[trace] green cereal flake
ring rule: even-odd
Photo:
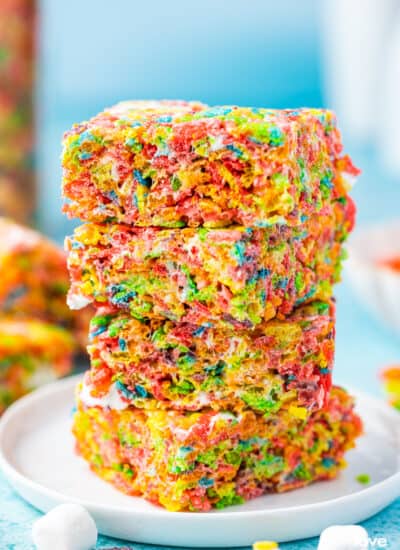
[[[304,282],[303,275],[301,272],[297,272],[295,278],[295,287],[297,292],[299,292],[303,290],[304,288]]]
[[[92,461],[95,466],[101,466],[103,465],[103,461],[102,457],[98,454],[97,454],[93,457]]]
[[[100,315],[92,318],[91,323],[92,325],[97,326],[107,326],[112,318],[112,316],[110,315]]]
[[[356,476],[356,480],[361,484],[366,485],[370,483],[371,481],[370,475],[366,474],[367,473],[363,473]]]
[[[204,242],[206,239],[208,232],[209,234],[209,229],[202,227],[201,227],[197,229],[197,233],[201,241]]]
[[[176,474],[182,474],[186,472],[189,472],[193,470],[195,466],[193,463],[189,464],[185,458],[181,456],[175,456],[169,458],[168,465],[168,472]]]
[[[259,479],[270,478],[276,474],[284,470],[286,465],[285,461],[283,457],[277,456],[268,453],[260,460],[256,461],[253,467],[254,475]]]
[[[240,464],[242,460],[240,452],[232,450],[232,451],[227,452],[224,457],[225,460],[228,464],[237,466],[240,465]]]
[[[299,479],[303,480],[308,481],[312,479],[312,477],[310,473],[303,463],[300,463],[295,469],[293,473],[294,476]]]
[[[178,384],[172,385],[171,388],[171,393],[186,395],[192,393],[195,389],[194,385],[188,380],[184,380]]]
[[[213,469],[217,467],[218,454],[219,456],[218,448],[213,448],[215,449],[210,449],[202,453],[197,456],[197,462],[204,464],[209,467]]]
[[[134,434],[128,432],[120,431],[118,434],[118,438],[122,446],[127,447],[136,447],[140,445],[140,439],[136,438]]]
[[[253,390],[245,392],[240,395],[241,399],[251,408],[255,409],[266,414],[269,414],[277,411],[280,407],[280,401],[274,399],[272,395],[267,396],[259,393]]]
[[[171,179],[171,186],[173,191],[178,191],[180,188],[182,184],[178,177],[175,175],[173,175]]]

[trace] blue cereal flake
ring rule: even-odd
[[[227,146],[226,144],[226,149],[227,149],[233,152],[238,158],[242,158],[244,153],[243,152],[242,150],[233,144],[228,144]]]
[[[322,465],[326,468],[330,468],[336,465],[336,461],[334,459],[327,457],[326,457],[322,459]]]
[[[247,281],[248,284],[253,284],[257,282],[259,280],[264,280],[268,278],[271,274],[271,271],[265,268],[262,268],[259,270],[250,277]]]
[[[5,309],[13,307],[16,300],[20,298],[26,294],[28,289],[25,285],[20,285],[16,287],[8,294],[6,298],[5,303],[4,305]]]
[[[192,334],[194,336],[202,336],[202,335],[207,329],[207,327],[203,325],[195,329]]]
[[[246,254],[245,256],[246,249],[246,243],[242,241],[237,241],[234,245],[232,253],[232,256],[237,258],[238,262],[238,263],[241,267],[246,261]]]
[[[332,369],[326,368],[320,368],[320,373],[323,374],[330,374],[331,370]]]
[[[288,285],[289,281],[290,280],[286,277],[282,277],[279,281],[276,286],[279,288],[284,289],[286,289]]]
[[[171,152],[171,151],[167,144],[165,143],[163,143],[158,145],[158,149],[155,155],[155,157],[165,156],[169,156]]]
[[[253,225],[258,228],[266,228],[278,225],[287,225],[287,223],[284,217],[280,216],[278,217],[273,217],[272,219],[268,220],[259,220]]]
[[[317,287],[313,286],[308,293],[306,293],[303,297],[299,298],[296,302],[296,306],[297,306],[305,302],[311,298],[315,293],[316,292],[316,288]]]
[[[157,122],[162,123],[168,123],[172,121],[172,116],[167,115],[167,116],[158,117]]]
[[[292,238],[296,241],[300,241],[304,239],[308,236],[308,232],[306,231],[304,231]]]
[[[327,171],[323,176],[320,181],[320,187],[321,187],[327,190],[331,190],[333,187],[333,175],[331,171]]]
[[[183,446],[179,448],[179,449],[176,456],[179,458],[186,458],[187,455],[191,453],[194,449],[192,446]]]
[[[110,190],[106,195],[108,198],[114,202],[118,201],[118,197],[117,193],[113,190]]]
[[[127,347],[127,343],[126,342],[123,338],[119,338],[118,343],[119,347],[121,351],[126,351]]]
[[[202,477],[199,481],[199,486],[207,488],[211,487],[214,485],[214,481],[212,478]]]
[[[137,398],[149,397],[149,395],[147,391],[144,387],[139,385],[135,385],[134,391],[129,390],[127,386],[121,382],[117,380],[115,383],[116,388],[121,392],[126,399],[133,400]]]
[[[98,326],[95,331],[89,333],[89,339],[92,340],[97,336],[98,336],[106,331],[108,327],[105,325],[101,326]]]
[[[125,145],[129,147],[133,147],[134,146],[138,143],[136,139],[134,138],[127,138],[125,141]]]
[[[326,118],[326,113],[323,111],[315,111],[314,114],[315,117],[320,121],[323,126],[326,126],[326,122],[327,122]]]
[[[92,157],[92,153],[86,151],[82,151],[78,156],[79,156],[80,160],[87,160],[91,158]]]
[[[141,143],[136,139],[132,137],[126,139],[125,144],[128,147],[134,152],[139,152],[141,151],[143,147]]]
[[[267,278],[271,273],[271,271],[265,268],[261,268],[257,273],[257,278],[262,280]]]
[[[200,117],[211,118],[222,116],[225,116],[230,113],[232,112],[232,108],[228,107],[224,107],[220,106],[222,107],[215,107],[199,113]]]
[[[80,145],[85,141],[96,141],[96,138],[88,129],[80,134],[78,141],[79,146]]]
[[[275,147],[283,145],[283,144],[285,140],[285,136],[281,129],[275,126],[270,129],[269,134],[269,145]]]
[[[135,384],[135,394],[137,397],[144,398],[150,397],[150,395],[147,391],[143,386],[137,384],[136,386]]]
[[[142,174],[139,170],[135,169],[133,172],[133,175],[134,177],[139,183],[147,188],[150,188],[152,183],[152,182],[151,178],[147,177],[148,178],[144,178]]]
[[[115,383],[115,385],[118,391],[122,393],[125,398],[129,399],[133,399],[135,398],[135,394],[128,389],[127,386],[118,380]]]
[[[83,249],[84,247],[83,243],[80,242],[75,240],[72,240],[71,243],[71,248],[75,250],[79,249]]]
[[[239,440],[239,444],[240,446],[243,450],[247,450],[254,446],[262,446],[267,444],[269,440],[265,439],[256,436],[245,440]]]
[[[125,306],[129,305],[130,301],[136,296],[136,292],[127,288],[124,284],[118,284],[114,285],[110,285],[106,290],[111,294],[110,301],[115,305],[121,305]]]

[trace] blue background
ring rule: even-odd
[[[138,2],[134,0],[71,0],[67,1],[41,0],[40,61],[37,98],[40,183],[39,225],[46,233],[59,240],[75,225],[60,215],[60,144],[62,133],[74,123],[89,118],[105,107],[123,99],[156,98],[196,99],[212,104],[235,104],[272,107],[325,106],[323,83],[321,9],[324,3],[319,0],[281,0],[277,2],[266,0],[204,0],[200,3],[180,0]],[[345,275],[343,284],[337,288],[338,307],[336,381],[380,396],[381,392],[377,374],[381,367],[400,360],[400,340],[372,318],[354,297]],[[359,208],[359,226],[399,216],[400,182],[386,174],[376,159],[375,151],[362,149],[344,137],[346,148],[364,171],[353,193]],[[8,550],[32,549],[29,539],[30,525],[37,514],[18,499],[0,477],[0,539]],[[367,523],[370,535],[388,536],[393,549],[400,549],[400,501]],[[284,545],[285,550],[315,549],[318,543],[314,542]],[[111,548],[114,543],[101,539],[99,546]]]

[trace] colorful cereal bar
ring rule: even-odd
[[[240,226],[214,229],[200,228],[167,229],[153,228],[139,228],[114,224],[86,224],[77,228],[73,237],[66,240],[71,283],[68,300],[70,307],[77,309],[91,302],[103,303],[108,302],[131,313],[136,319],[153,318],[167,318],[174,321],[201,324],[209,322],[223,326],[229,324],[250,327],[274,317],[288,315],[297,306],[316,299],[328,299],[332,292],[331,285],[339,280],[341,263],[344,254],[341,242],[353,225],[354,207],[351,199],[328,204],[320,213],[311,217],[301,226],[293,228],[279,225],[268,228],[245,228]]]
[[[0,218],[0,313],[5,314],[10,314],[22,317],[33,317],[63,326],[74,331],[78,339],[82,343],[88,339],[86,334],[89,321],[89,313],[85,311],[82,316],[70,311],[66,303],[66,296],[69,285],[69,279],[66,264],[66,254],[58,246],[33,230],[21,226],[5,218]]]
[[[17,319],[7,316],[0,316],[0,414],[15,400],[31,390],[45,383],[53,380],[70,372],[72,368],[72,357],[75,346],[71,335],[65,329],[33,319]]]
[[[353,447],[355,438],[361,433],[361,421],[353,410],[353,399],[342,389],[335,387],[325,408],[315,413],[305,422],[283,411],[270,418],[247,411],[237,415],[230,412],[181,413],[174,411],[146,411],[134,408],[122,410],[87,406],[78,393],[78,410],[74,417],[73,429],[77,450],[89,463],[94,472],[120,490],[131,495],[139,495],[170,510],[208,511],[211,507],[222,508],[271,492],[282,492],[301,487],[314,481],[334,478],[345,464],[343,458],[345,451]]]
[[[87,221],[132,224],[138,226],[181,227],[188,226],[221,227],[237,224],[249,227],[263,227],[277,223],[297,225],[332,199],[344,196],[349,186],[348,181],[359,173],[348,157],[341,154],[342,145],[334,113],[319,109],[275,110],[232,106],[212,107],[192,103],[156,102],[126,102],[107,110],[88,121],[74,126],[65,136],[63,147],[63,192],[66,202],[64,209],[68,215]]]
[[[383,382],[384,389],[389,399],[390,404],[400,411],[400,365],[385,368],[381,374],[381,378]]]
[[[326,403],[331,387],[331,372],[333,367],[335,310],[334,303],[316,302],[298,309],[284,321],[273,320],[257,326],[255,330],[220,329],[183,323],[177,324],[170,321],[150,321],[146,323],[104,308],[92,319],[88,350],[91,357],[91,368],[85,376],[85,392],[92,405],[115,401],[120,409],[132,406],[149,409],[166,408],[181,410],[199,410],[207,407],[217,410],[234,410],[239,412],[249,408],[264,414],[272,414],[283,408],[298,417],[305,418],[314,410],[321,408]]]

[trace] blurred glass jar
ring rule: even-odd
[[[344,133],[354,144],[366,144],[375,143],[380,130],[383,104],[383,75],[390,46],[388,37],[392,34],[393,27],[399,13],[397,0],[328,0],[320,3],[322,20],[321,33],[323,52],[324,94],[327,105],[337,112]]]
[[[35,44],[36,0],[0,0],[0,214],[9,216],[21,221],[30,221],[35,207],[35,184],[33,154],[34,140],[34,118],[33,114],[34,96]]]

